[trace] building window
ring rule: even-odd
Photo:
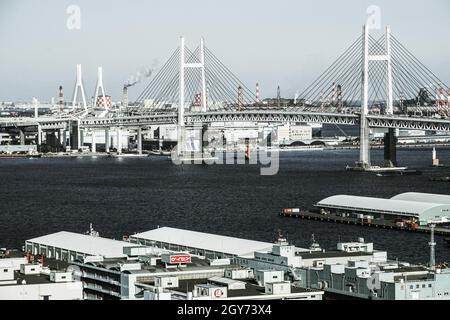
[[[8,273],[8,269],[7,269],[2,270],[6,273],[7,271]]]
[[[417,289],[421,287],[420,286],[418,283],[416,286]]]
[[[424,284],[423,283],[422,288],[426,288],[426,285]]]
[[[410,289],[414,289],[414,286],[412,285],[410,285]]]
[[[428,284],[428,287],[431,288],[432,286],[432,284]]]

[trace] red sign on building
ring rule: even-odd
[[[191,263],[191,256],[189,255],[171,255],[169,260],[171,264],[178,264],[187,263]]]

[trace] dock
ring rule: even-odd
[[[365,221],[361,219],[349,217],[343,217],[331,214],[323,214],[300,210],[299,212],[285,213],[281,211],[280,216],[292,218],[296,218],[303,219],[319,221],[330,222],[345,224],[357,225],[366,227],[370,227],[403,231],[421,233],[430,233],[430,228],[426,226],[420,226],[414,229],[404,226],[397,225],[397,224],[388,220],[375,219],[369,222]],[[450,234],[450,229],[446,228],[442,228],[436,227],[434,232],[436,235],[449,236]]]

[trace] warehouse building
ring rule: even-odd
[[[389,219],[394,220],[398,218],[408,218],[417,220],[420,225],[426,225],[431,221],[446,223],[450,222],[450,201],[448,203],[436,202],[433,200],[442,201],[443,197],[449,198],[448,196],[424,194],[417,194],[413,195],[407,194],[401,194],[390,199],[367,197],[344,195],[338,195],[329,197],[318,202],[315,207],[334,213],[345,213],[356,216],[366,214],[372,215],[376,218]]]
[[[63,261],[73,261],[77,259],[82,259],[87,256],[101,256],[107,258],[120,258],[128,256],[124,252],[124,248],[133,246],[134,245],[128,242],[115,240],[84,234],[62,231],[59,232],[39,237],[27,240],[25,243],[25,250],[35,255],[42,254],[48,258],[52,258]]]
[[[270,243],[218,235],[199,232],[180,229],[167,227],[163,227],[130,236],[130,241],[134,242],[141,245],[154,246],[174,251],[187,251],[193,254],[215,259],[228,258],[238,256],[253,255],[254,252],[267,249],[271,250],[274,244]]]

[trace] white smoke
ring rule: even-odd
[[[131,75],[125,83],[125,87],[130,87],[135,85],[150,77],[153,73],[153,72],[156,68],[157,62],[156,59],[151,66],[144,66],[138,69],[135,74]]]

